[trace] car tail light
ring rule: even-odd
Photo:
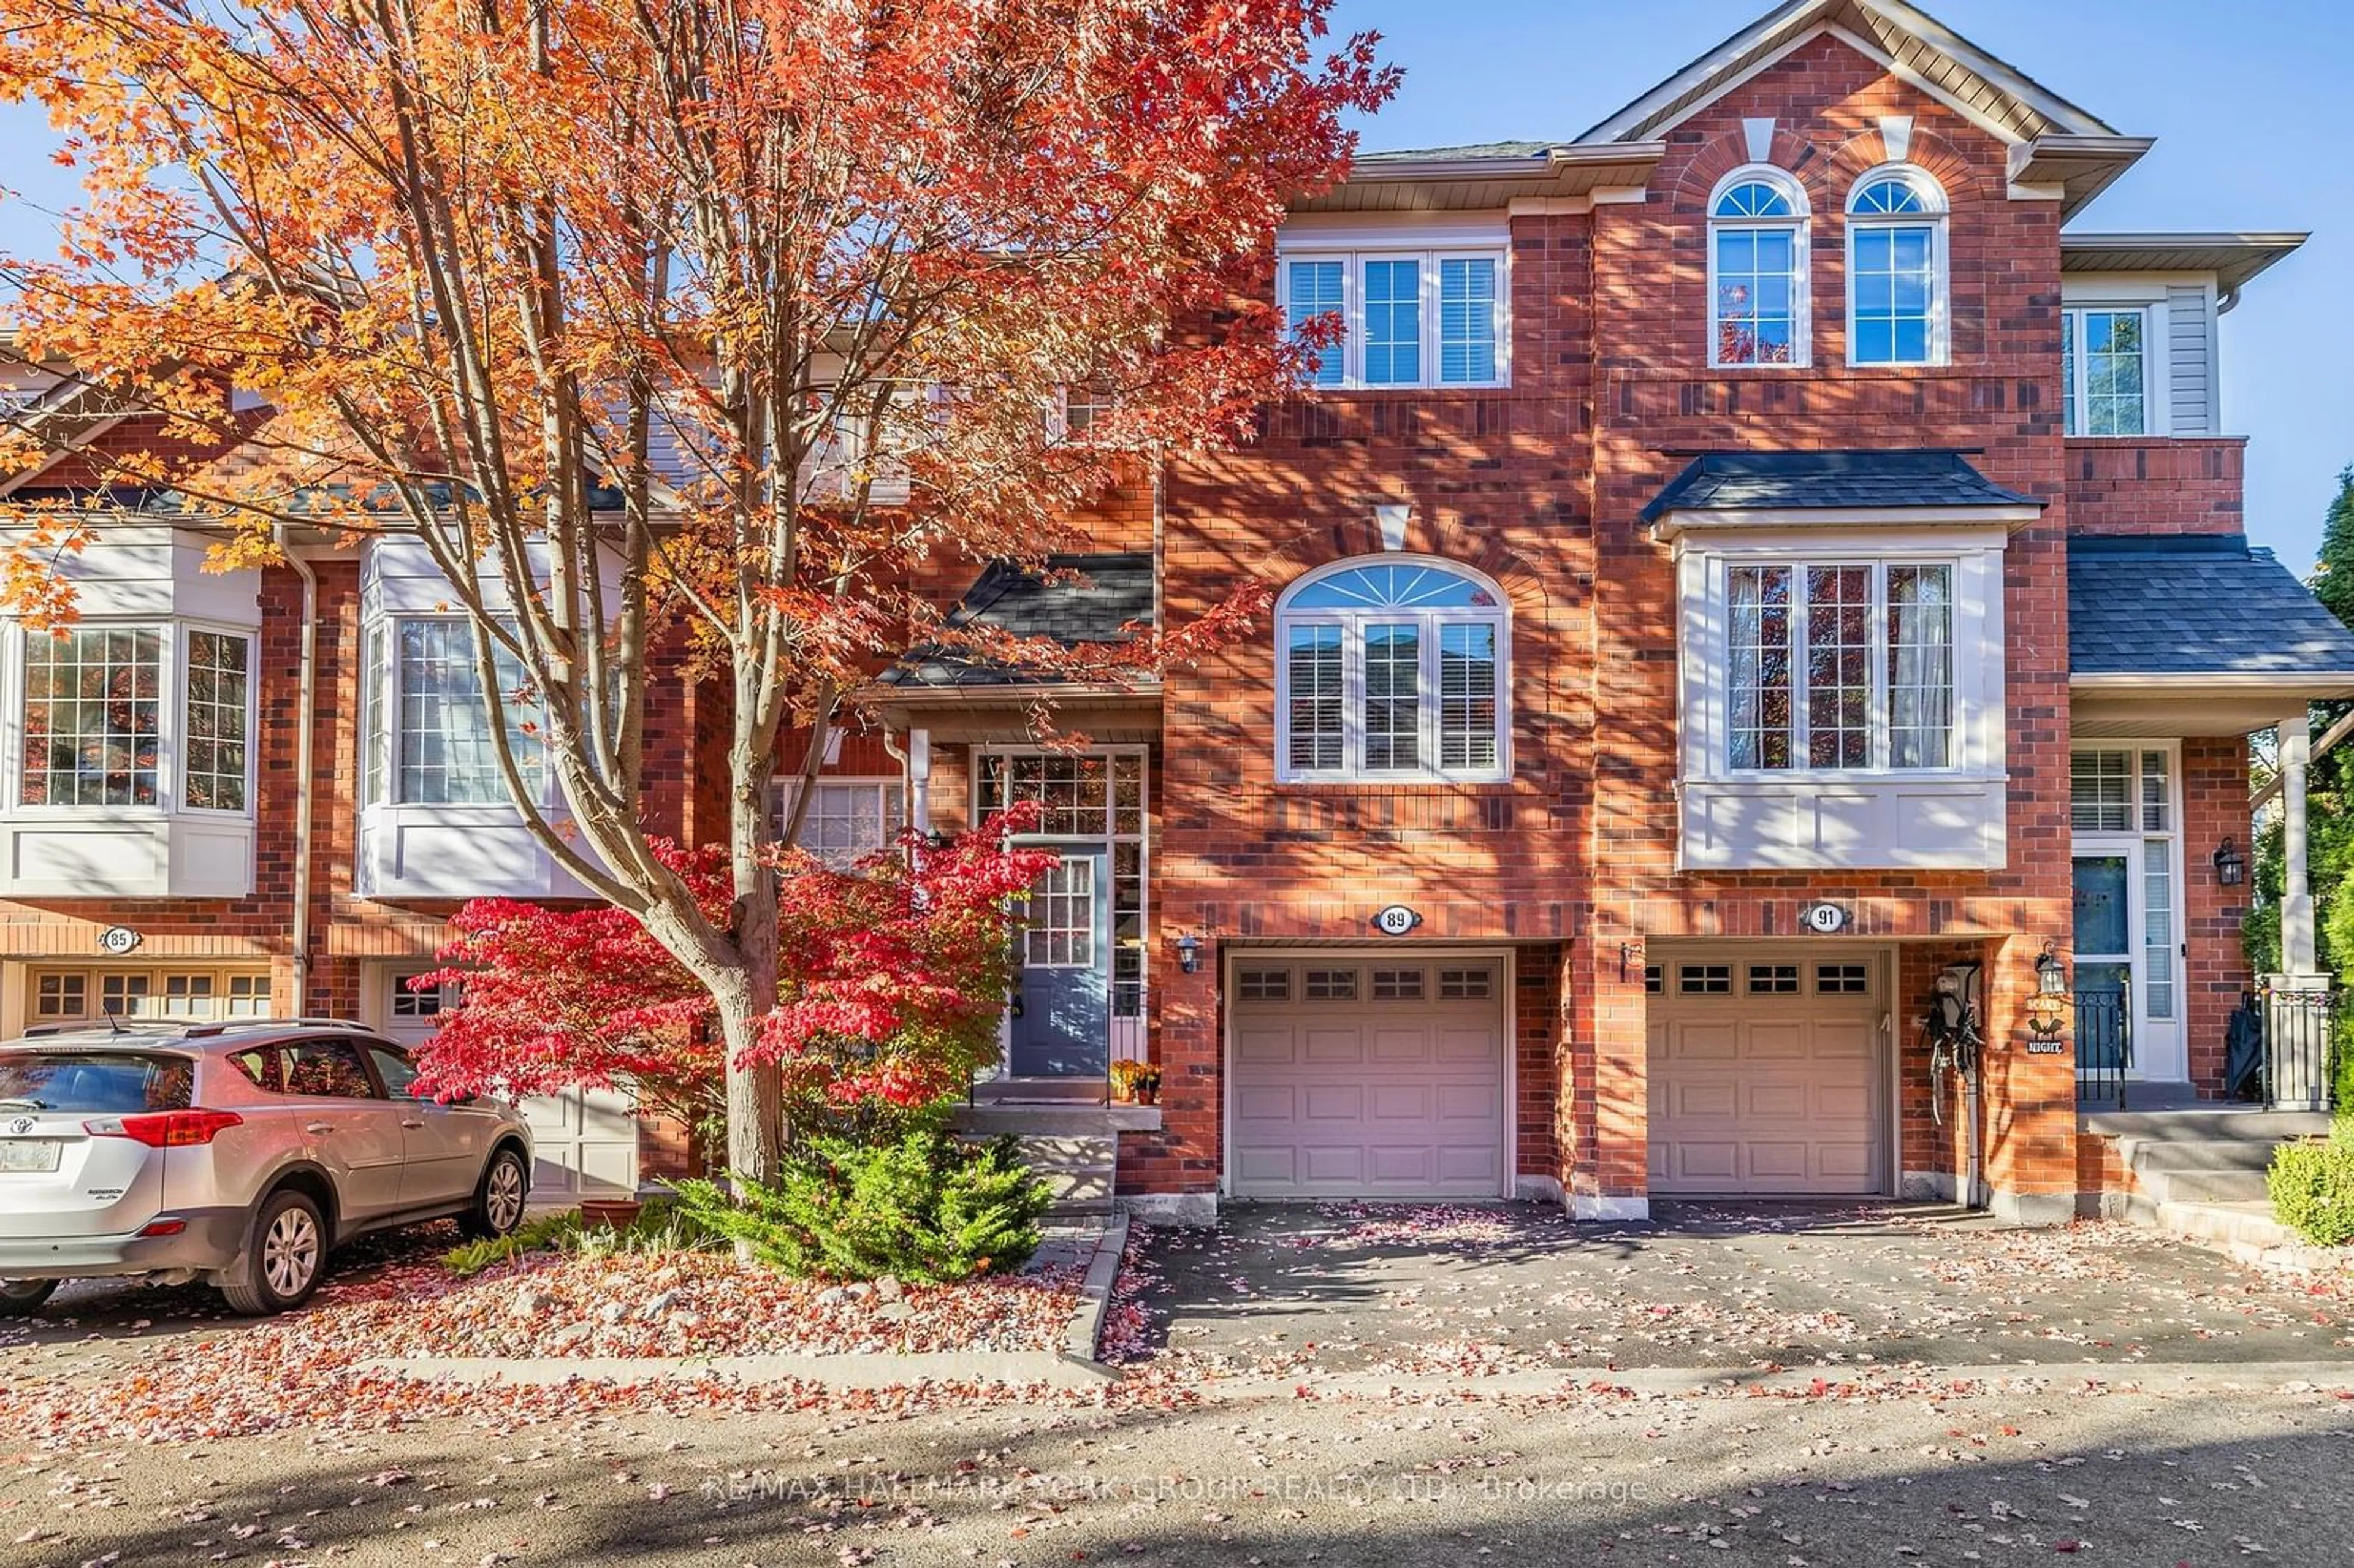
[[[242,1118],[235,1112],[198,1109],[101,1118],[84,1121],[84,1130],[93,1137],[124,1137],[154,1148],[184,1147],[208,1144],[221,1129],[241,1125]]]
[[[187,1221],[180,1218],[160,1218],[150,1222],[137,1234],[142,1237],[167,1237],[184,1234],[187,1228]]]

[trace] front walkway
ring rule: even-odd
[[[1155,1232],[1145,1353],[1166,1364],[1215,1373],[1365,1373],[1409,1376],[1579,1369],[1723,1368],[1729,1373],[1813,1365],[1888,1369],[1905,1364],[2126,1369],[2134,1366],[2342,1362],[2354,1372],[2354,1291],[2268,1274],[2123,1224],[2015,1230],[1981,1214],[1935,1206],[1663,1203],[1655,1221],[1605,1228],[1532,1205],[1231,1204],[1216,1230]]]

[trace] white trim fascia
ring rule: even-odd
[[[2066,186],[2055,184],[2034,184],[2009,180],[2006,185],[2006,199],[2019,201],[2063,201],[2067,199]]]
[[[1837,6],[1818,1],[1809,7],[1821,14],[1810,23],[1798,23],[1793,36],[1743,69],[1733,71],[1668,120],[1647,128],[1646,138],[1657,140],[1776,67],[1802,48],[1826,35],[1831,35],[1893,76],[1945,106],[2009,146],[2031,141],[1892,58],[1876,43],[1828,18]],[[2082,111],[2070,109],[1909,6],[1874,0],[1875,7],[1890,14],[1906,13],[1899,23],[1920,37],[1924,43],[2067,130],[2066,133],[2115,134],[2106,129],[2090,130],[2075,124]],[[1727,57],[1738,57],[1759,35],[1772,31],[1778,19],[1769,16],[1662,82],[1579,138],[1580,145],[1618,142],[1655,111],[1713,73],[1725,70]]]
[[[2136,692],[2190,694],[2216,690],[2258,692],[2277,690],[2284,694],[2310,691],[2326,696],[2354,690],[2354,672],[2221,672],[2210,673],[2094,673],[2072,674],[2069,683],[2071,689],[2102,692]],[[2095,737],[2088,746],[2108,737]]]
[[[2007,534],[2041,520],[2043,509],[2037,505],[1999,503],[1978,506],[1892,508],[1785,508],[1747,510],[1676,509],[1663,514],[1649,525],[1654,540],[1670,542],[1688,533],[1715,535],[1743,531],[1849,529],[1871,530],[1874,535],[1914,527],[2001,527]],[[1942,535],[1939,543],[1950,546],[1951,535]]]
[[[1503,247],[1510,245],[1509,207],[1498,207],[1491,217],[1469,217],[1459,215],[1435,216],[1426,213],[1352,213],[1310,212],[1289,217],[1278,228],[1275,245],[1279,257],[1287,251]],[[1548,198],[1517,197],[1512,205],[1527,201],[1583,202],[1583,197]]]
[[[1506,213],[1509,219],[1538,217],[1583,215],[1591,211],[1596,198],[1593,196],[1562,197],[1514,196],[1507,203]]]
[[[1599,187],[1591,193],[1590,198],[1595,206],[1641,204],[1650,199],[1648,185]]]

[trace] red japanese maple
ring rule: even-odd
[[[931,1103],[958,1087],[995,1048],[994,1022],[1023,893],[1055,862],[1053,853],[1007,846],[1030,808],[1017,808],[938,848],[910,842],[851,866],[833,866],[796,850],[780,853],[783,966],[790,977],[744,1057],[779,1068],[789,1101],[809,1106],[876,1100],[906,1107]],[[549,1094],[578,1087],[628,1090],[643,1106],[705,1126],[722,1113],[727,1055],[712,995],[628,912],[609,906],[555,908],[508,898],[468,903],[452,921],[460,934],[441,953],[447,968],[414,981],[419,987],[461,986],[464,999],[424,1054],[422,1082],[430,1092]],[[690,851],[663,841],[655,849],[715,924],[726,923],[732,887],[725,845]]]

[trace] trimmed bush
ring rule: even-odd
[[[707,1181],[681,1181],[676,1188],[684,1212],[709,1231],[746,1244],[757,1258],[796,1275],[856,1280],[891,1275],[913,1282],[939,1283],[1019,1270],[1039,1245],[1036,1223],[1051,1202],[1051,1190],[1019,1161],[1013,1139],[970,1145],[935,1128],[918,1128],[890,1142],[864,1143],[832,1137],[813,1139],[789,1155],[779,1184],[772,1189],[737,1179],[731,1192]]]
[[[2268,1188],[2276,1216],[2313,1243],[2335,1246],[2354,1243],[2354,1117],[2340,1117],[2327,1140],[2286,1144],[2277,1150],[2268,1174]]]

